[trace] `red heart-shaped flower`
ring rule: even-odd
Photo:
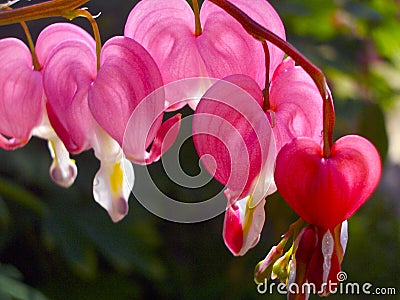
[[[275,179],[276,184],[282,196],[295,212],[307,222],[325,228],[333,228],[338,224],[352,216],[369,197],[375,189],[380,179],[381,173],[381,162],[379,154],[373,145],[367,140],[359,136],[351,135],[340,138],[331,148],[331,155],[328,159],[323,157],[321,146],[310,138],[298,138],[285,145],[278,154],[276,162]]]

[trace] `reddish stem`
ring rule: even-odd
[[[262,44],[265,55],[265,69],[266,67],[265,74],[266,78],[265,79],[265,87],[263,93],[264,98],[263,109],[266,113],[270,108],[269,93],[269,78],[270,60],[270,56],[268,44],[267,45],[266,41],[263,41]]]
[[[335,119],[333,104],[333,100],[324,75],[322,71],[301,54],[295,47],[272,32],[257,23],[236,6],[226,0],[211,0],[209,1],[220,7],[238,21],[248,33],[258,40],[263,41],[267,40],[283,51],[288,55],[311,76],[319,91],[323,100],[323,139],[324,143],[323,150],[323,156],[327,158],[330,156],[330,151],[333,141],[333,131]]]
[[[200,10],[198,0],[192,0],[193,7],[195,19],[195,36],[200,36],[202,33],[202,28],[200,20]]]

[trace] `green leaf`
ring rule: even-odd
[[[52,239],[60,247],[73,271],[81,277],[89,278],[93,278],[96,276],[97,268],[97,259],[93,245],[87,237],[83,233],[79,225],[76,221],[76,217],[73,210],[71,208],[71,203],[66,202],[65,205],[54,207],[51,214],[46,219],[44,225],[47,237]]]
[[[38,198],[34,194],[30,192],[24,187],[15,183],[11,182],[4,178],[0,176],[0,194],[5,198],[12,200],[22,206],[41,216],[47,213],[47,208],[45,204]]]
[[[10,266],[1,266],[0,271],[0,295],[1,299],[7,299],[30,300],[46,300],[49,299],[42,294],[42,293],[23,283],[18,280],[21,276],[18,270]]]

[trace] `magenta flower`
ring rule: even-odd
[[[265,218],[263,206],[265,202],[264,197],[270,193],[275,157],[275,139],[267,116],[261,108],[262,98],[256,97],[260,89],[253,79],[243,75],[232,75],[216,83],[208,90],[200,101],[193,118],[193,138],[196,149],[207,170],[219,181],[227,187],[225,194],[228,198],[228,202],[223,233],[225,242],[230,250],[236,255],[243,254],[257,242]]]
[[[44,95],[42,85],[42,77],[40,71],[33,71],[32,57],[28,47],[22,42],[17,39],[12,38],[0,39],[0,113],[1,117],[0,124],[0,147],[4,149],[11,150],[24,146],[29,141],[32,134],[32,130],[39,124],[42,118],[44,107]]]
[[[46,99],[43,91],[41,70],[34,70],[31,54],[26,46],[18,40],[10,38],[0,41],[1,45],[0,54],[2,62],[0,76],[3,84],[1,101],[2,117],[1,128],[0,147],[10,150],[24,146],[29,140],[32,135],[48,140],[49,148],[53,161],[49,171],[54,182],[64,187],[68,187],[75,181],[77,170],[74,162],[69,158],[69,154],[48,121],[45,105]],[[71,35],[66,35],[65,24],[55,24],[45,28],[41,33],[36,44],[36,51],[40,66],[44,65],[48,53],[58,42]],[[71,26],[72,36],[90,36],[77,26]]]
[[[201,34],[196,37],[194,14],[187,2],[183,0],[145,0],[138,3],[131,12],[125,25],[125,36],[131,37],[143,45],[153,57],[160,68],[165,83],[169,83],[177,80],[194,77],[202,77],[221,78],[234,74],[244,74],[253,78],[263,88],[265,84],[265,56],[261,44],[252,37],[229,15],[221,9],[208,1],[204,1],[200,14],[200,19],[203,29]],[[283,25],[277,13],[267,1],[261,0],[248,1],[244,0],[231,1],[255,20],[281,37],[285,40],[285,33]],[[273,45],[269,44],[271,62],[270,66],[271,74],[283,58],[283,52]],[[210,84],[203,83],[185,91],[188,99],[200,98]],[[194,108],[195,103],[191,102]]]
[[[69,187],[74,181],[77,175],[77,169],[74,161],[69,158],[69,154],[63,143],[57,135],[51,125],[49,121],[46,108],[43,116],[41,124],[33,130],[35,136],[48,140],[49,149],[53,159],[53,162],[50,168],[50,174],[53,180],[58,184],[64,187]],[[61,42],[67,39],[83,39],[94,46],[94,41],[88,33],[79,27],[72,24],[64,23],[56,23],[46,27],[41,33],[40,33],[36,42],[35,50],[40,64],[42,67],[45,65],[47,58],[53,49]]]
[[[359,136],[349,135],[341,138],[334,143],[329,157],[323,157],[321,145],[309,138],[297,138],[283,147],[277,157],[275,175],[276,184],[282,196],[298,215],[311,224],[326,229],[331,229],[351,217],[365,202],[370,196],[378,185],[381,174],[381,161],[378,153],[374,146],[367,140]]]
[[[50,54],[44,69],[44,87],[48,100],[48,109],[50,122],[70,153],[78,153],[93,148],[96,156],[101,162],[101,167],[94,180],[94,196],[96,201],[106,209],[115,222],[127,215],[130,189],[133,185],[134,178],[132,165],[126,160],[121,149],[128,123],[135,127],[134,135],[144,136],[144,145],[128,144],[124,148],[125,153],[133,162],[150,163],[160,157],[167,147],[159,147],[167,130],[181,119],[179,115],[161,124],[164,107],[164,99],[160,93],[143,107],[148,114],[140,114],[135,118],[129,119],[136,108],[146,96],[163,85],[157,65],[145,49],[133,40],[125,37],[114,37],[105,44],[101,52],[101,66],[98,72],[96,68],[96,56],[94,44],[82,39],[69,39],[59,44]],[[146,149],[154,139],[151,150],[148,154]],[[127,137],[132,134],[128,130]]]
[[[264,111],[265,106],[262,91],[253,79],[245,75],[235,75],[229,76],[209,89],[199,103],[193,121],[194,142],[198,153],[207,169],[216,179],[227,187],[225,194],[228,200],[228,205],[225,217],[223,236],[228,248],[236,255],[242,255],[258,242],[265,218],[264,208],[265,197],[277,190],[273,179],[274,165],[277,152],[287,143],[299,136],[309,137],[317,141],[321,141],[322,115],[322,106],[319,93],[313,81],[303,69],[294,65],[293,59],[286,59],[276,70],[273,76],[270,88],[268,111]]]

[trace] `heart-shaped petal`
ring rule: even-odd
[[[165,84],[181,79],[196,77],[205,77],[222,78],[234,74],[245,74],[253,78],[261,87],[265,87],[265,55],[260,42],[251,37],[236,20],[214,4],[207,1],[203,3],[200,14],[203,31],[200,36],[195,35],[194,14],[187,2],[183,0],[143,0],[131,12],[126,23],[124,34],[140,42],[152,55],[160,68]],[[232,2],[237,5],[250,16],[285,40],[285,32],[281,21],[277,13],[266,1],[260,0],[251,1],[233,0]],[[271,74],[283,57],[283,52],[270,44]],[[194,86],[186,90],[187,97],[192,98],[204,93],[208,86]]]
[[[275,143],[271,128],[267,118],[261,107],[262,97],[261,91],[255,81],[244,75],[233,75],[225,78],[212,86],[200,101],[193,118],[193,139],[197,152],[206,168],[215,178],[229,188],[232,200],[237,200],[249,195],[253,189],[257,178],[265,165],[266,171],[261,181],[269,186],[270,181],[265,183],[265,179],[270,178],[273,171],[275,155]],[[261,198],[254,200],[253,208],[265,195],[261,193],[257,193]]]
[[[122,146],[125,131],[132,114],[139,104],[147,97],[151,98],[146,100],[146,105],[141,106],[144,110],[139,114],[129,123],[135,122],[136,127],[134,130],[139,131],[138,124],[144,125],[148,124],[142,140],[146,141],[145,148],[151,143],[160,124],[164,107],[164,96],[162,92],[151,94],[156,90],[163,85],[161,75],[155,62],[146,50],[139,44],[130,38],[124,37],[114,37],[106,42],[101,53],[101,67],[98,73],[95,81],[90,89],[89,96],[89,107],[94,117],[101,127]],[[147,134],[152,124],[158,118],[158,125],[147,138]]]
[[[60,43],[66,40],[75,39],[83,41],[95,49],[95,41],[91,35],[80,27],[76,25],[69,23],[55,23],[48,26],[41,31],[36,41],[35,49],[38,57],[39,63],[43,66],[47,58],[53,49]]]
[[[276,184],[282,196],[298,215],[311,224],[327,229],[332,228],[351,217],[370,196],[378,184],[381,174],[381,161],[378,153],[374,146],[367,140],[359,136],[351,135],[340,138],[331,148],[331,156],[327,158],[323,157],[321,145],[310,138],[298,138],[285,145],[278,154],[276,162],[275,179]]]
[[[262,89],[265,85],[265,55],[259,41],[254,40],[233,17],[211,2],[206,0],[202,5],[200,18],[204,28],[203,34],[199,36],[197,43],[200,55],[205,63],[209,76],[215,78],[221,78],[233,74],[244,74],[253,78]],[[246,13],[251,18],[283,39],[285,39],[285,30],[282,22],[279,16],[272,6],[266,0],[230,0],[230,2]],[[274,71],[283,59],[284,54],[279,48],[268,42],[268,47],[270,55],[270,68],[269,73],[271,78]]]
[[[126,22],[124,35],[132,38],[137,41],[147,49],[155,60],[162,72],[163,80],[166,83],[185,78],[204,76],[205,68],[197,48],[194,33],[194,17],[193,12],[187,2],[182,0],[145,0],[138,3],[131,12]]]
[[[58,45],[51,53],[43,70],[43,84],[47,99],[47,109],[50,122],[54,129],[65,145],[69,152],[74,153],[78,153],[90,148],[94,138],[93,118],[88,105],[88,91],[96,76],[96,55],[94,49],[86,42],[79,40],[66,40]]]
[[[33,128],[39,124],[41,120],[44,108],[44,95],[42,85],[42,77],[39,71],[33,71],[32,62],[32,58],[29,50],[23,42],[13,38],[0,39],[0,142],[0,147],[5,149],[12,150],[23,146],[29,141]]]
[[[323,126],[322,123],[322,103],[320,94],[315,84],[309,75],[300,67],[294,65],[294,61],[290,58],[281,63],[275,72],[270,87],[270,108],[275,114],[275,121],[276,125],[273,129],[276,140],[277,150],[279,151],[283,146],[294,138],[299,137],[309,137],[320,143],[322,136],[321,131]]]

